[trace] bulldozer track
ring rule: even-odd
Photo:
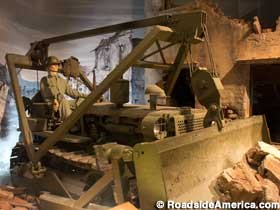
[[[97,170],[97,164],[95,156],[80,150],[81,151],[68,151],[58,148],[54,148],[49,150],[48,155],[52,157],[53,158],[57,158],[61,160],[70,165],[80,168],[88,170]],[[19,143],[13,148],[12,153],[10,160],[10,169],[12,173],[14,167],[18,165],[21,165],[28,161],[28,158],[27,158],[25,149],[23,144]]]
[[[90,170],[95,169],[97,169],[97,164],[95,156],[87,153],[83,151],[73,151],[69,152],[59,148],[53,148],[48,151],[50,155],[55,156],[55,157],[67,162],[68,163],[71,165],[73,165],[81,168]]]

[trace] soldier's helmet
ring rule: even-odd
[[[57,65],[61,64],[61,61],[55,56],[49,56],[47,60],[47,65],[49,66],[55,64],[59,64]]]

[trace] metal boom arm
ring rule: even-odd
[[[158,25],[170,27],[175,31],[192,31],[194,27],[198,29],[198,34],[203,32],[202,26],[206,21],[206,13],[202,11],[196,11],[198,12],[184,13],[174,14],[170,14],[149,18],[117,24],[88,30],[53,37],[42,40],[36,43],[43,43],[47,45],[50,44],[67,41],[95,36],[110,33],[146,27]]]

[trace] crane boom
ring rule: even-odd
[[[108,26],[91,29],[73,33],[52,37],[43,40],[38,43],[49,44],[72,40],[85,38],[109,33],[117,32],[125,30],[129,30],[147,27],[157,25],[166,26],[174,29],[183,31],[190,30],[195,27],[200,26],[206,22],[206,13],[201,11],[196,11],[198,12],[186,13],[168,14],[155,17],[148,18],[140,20],[126,22]],[[200,33],[204,30],[200,29]]]

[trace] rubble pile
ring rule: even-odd
[[[130,202],[126,202],[124,203],[109,209],[110,210],[137,210]]]
[[[38,210],[38,202],[36,197],[29,195],[26,194],[24,189],[20,188],[16,188],[8,186],[4,186],[6,187],[0,187],[0,209],[3,210]]]
[[[228,106],[223,106],[222,108],[225,120],[226,119],[235,120],[239,118],[238,112],[234,109]]]
[[[240,201],[249,202],[254,202],[258,203],[263,202],[280,202],[280,197],[279,193],[280,187],[280,151],[275,147],[271,145],[267,144],[263,142],[259,142],[257,146],[249,150],[245,155],[242,161],[238,162],[234,167],[224,170],[217,179],[214,188],[218,195],[220,201],[229,202],[236,202]]]

